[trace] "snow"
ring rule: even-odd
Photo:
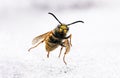
[[[120,17],[120,10],[118,6],[119,1],[114,1],[110,2],[107,3],[110,4],[103,7],[95,7],[91,9],[87,10],[74,10],[74,12],[71,10],[67,10],[61,12],[57,11],[53,13],[58,17],[61,22],[66,23],[70,23],[75,21],[80,20],[84,21],[86,23],[78,23],[70,26],[70,28],[69,35],[71,32],[72,36],[72,46],[70,52],[66,56],[67,65],[64,64],[62,58],[62,57],[64,53],[63,51],[61,58],[58,58],[60,47],[50,53],[50,58],[45,57],[47,53],[45,50],[44,43],[29,52],[27,51],[31,46],[31,42],[34,37],[38,35],[42,34],[55,28],[58,23],[51,15],[48,15],[46,11],[44,12],[27,9],[28,10],[20,10],[10,11],[7,13],[3,13],[5,12],[1,11],[0,16],[0,49],[0,78],[120,78],[120,56],[120,36],[119,38],[120,30],[120,21],[119,23]],[[50,11],[49,9],[48,12]]]

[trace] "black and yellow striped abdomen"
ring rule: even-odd
[[[48,38],[45,43],[46,45],[45,46],[47,51],[51,51],[55,49],[61,44],[63,39],[57,37],[56,34],[52,33],[52,35],[48,37]],[[57,34],[59,34],[58,32]]]

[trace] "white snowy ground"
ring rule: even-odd
[[[68,64],[67,66],[63,63],[62,58],[58,58],[60,47],[52,52],[51,51],[50,58],[46,58],[46,54],[47,54],[44,47],[44,43],[29,52],[27,51],[31,46],[31,40],[36,36],[42,34],[55,28],[58,23],[52,16],[47,14],[47,12],[38,13],[29,11],[23,11],[13,12],[6,14],[0,15],[0,69],[0,78],[120,78],[120,21],[119,23],[120,17],[120,11],[119,7],[113,7],[107,6],[109,7],[103,8],[95,9],[71,12],[72,11],[60,12],[53,13],[64,23],[70,23],[77,20],[82,20],[85,22],[84,24],[80,23],[70,26],[70,32],[68,32],[73,34],[72,43],[73,45],[69,54],[67,54],[66,59],[66,60]]]

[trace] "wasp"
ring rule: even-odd
[[[69,30],[69,26],[71,25],[79,22],[84,23],[83,21],[76,21],[72,23],[68,24],[64,24],[60,22],[54,14],[49,12],[48,14],[52,15],[59,23],[59,25],[54,29],[48,32],[38,36],[33,39],[32,42],[33,47],[32,47],[27,51],[29,51],[34,48],[38,46],[40,44],[44,42],[45,42],[45,47],[47,52],[47,56],[49,59],[49,56],[50,52],[54,50],[59,46],[61,46],[60,52],[58,57],[60,58],[61,54],[63,48],[65,48],[65,50],[63,58],[63,62],[67,65],[66,60],[65,62],[65,58],[66,54],[70,51],[71,45],[72,47],[71,40],[72,34],[71,34],[67,36],[67,34]]]

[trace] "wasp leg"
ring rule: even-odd
[[[67,47],[65,46],[65,42],[61,42],[63,43],[60,43],[61,47],[60,52],[58,57],[60,58],[63,47]]]
[[[63,61],[67,66],[67,61],[66,63],[65,58],[66,54],[70,51],[66,51],[69,49],[70,49],[70,47],[67,49],[67,47],[63,57]]]
[[[63,37],[63,39],[67,39],[71,37],[71,33],[69,36],[65,37]]]
[[[63,38],[63,39],[67,39],[70,38],[70,45],[72,46],[71,42],[72,34],[71,34],[68,36]]]
[[[66,53],[65,55],[64,53],[63,61],[67,66],[66,60],[65,62],[65,57]]]
[[[62,52],[63,46],[61,46],[60,52],[58,57],[60,58]]]
[[[49,58],[50,51],[49,53],[48,51],[47,58]]]
[[[63,57],[63,61],[67,66],[66,60],[65,62],[65,57],[68,52],[70,51],[70,46],[71,48],[70,43],[70,42],[67,38],[67,40],[64,41],[66,42],[64,42],[66,47],[64,48],[66,49]]]
[[[44,42],[45,40],[46,39],[43,40],[36,45],[32,47],[29,49],[28,50],[30,53],[30,50],[36,47],[40,44]]]
[[[67,47],[63,44],[65,43],[63,42],[59,44],[63,47]]]
[[[70,45],[72,46],[71,40],[72,36],[72,34],[70,34]]]

